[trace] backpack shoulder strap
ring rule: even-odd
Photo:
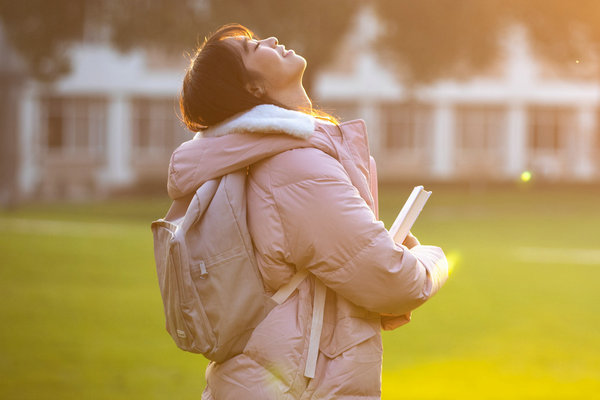
[[[290,281],[281,287],[271,298],[278,304],[282,304],[293,292],[308,275],[309,273],[307,269],[302,269],[295,274],[290,280]]]
[[[326,290],[326,286],[320,280],[315,277],[315,290],[313,304],[313,310],[311,322],[311,331],[309,341],[309,346],[304,375],[309,378],[314,378],[315,374],[319,346],[323,323],[323,319]],[[279,304],[283,303],[309,274],[308,270],[302,269],[293,276],[290,281],[281,287],[271,298]]]
[[[183,217],[185,215],[190,203],[196,193],[194,192],[178,199],[174,200],[165,217],[164,216],[164,220],[169,221],[173,221]]]

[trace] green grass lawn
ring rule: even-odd
[[[383,399],[592,399],[600,397],[600,189],[516,187],[494,188],[456,188],[432,186],[434,193],[413,231],[424,244],[442,245],[454,267],[448,283],[436,297],[413,313],[413,322],[395,331],[384,333]],[[154,270],[150,221],[167,211],[168,201],[162,198],[75,205],[33,205],[0,214],[0,288],[3,300],[0,304],[0,399],[197,399],[204,388],[204,358],[177,350],[165,330],[161,302]],[[405,186],[383,188],[380,201],[383,219],[388,227],[412,188]]]

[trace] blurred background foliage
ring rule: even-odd
[[[418,81],[428,81],[443,77],[466,77],[493,64],[498,54],[498,35],[515,23],[526,28],[532,40],[534,49],[538,56],[553,63],[564,64],[592,53],[597,53],[600,42],[600,27],[597,22],[600,16],[600,2],[592,0],[579,0],[575,2],[560,0],[424,0],[416,1],[376,0],[375,4],[379,17],[385,22],[379,48],[399,65],[403,65],[409,76]]]
[[[274,35],[311,61],[311,69],[306,71],[306,79],[309,86],[316,71],[330,60],[338,43],[346,32],[360,3],[356,0],[325,2],[315,0],[293,1],[263,0],[250,2],[242,0],[181,0],[177,1],[161,0],[152,1],[134,0],[124,2],[112,0],[59,0],[51,2],[40,0],[27,0],[20,2],[1,0],[0,5],[0,14],[13,44],[25,58],[34,76],[46,80],[53,79],[69,71],[64,52],[66,45],[84,40],[87,29],[103,28],[110,43],[124,51],[140,46],[154,48],[179,56],[184,52],[189,52],[209,34],[225,23],[239,22],[254,30],[260,38]]]
[[[600,40],[600,2],[593,0],[566,1],[562,0],[375,0],[296,1],[262,0],[249,1],[239,0],[131,0],[123,2],[115,0],[55,0],[51,2],[40,0],[0,0],[0,14],[11,42],[23,55],[33,75],[43,79],[52,79],[69,71],[65,51],[68,45],[85,39],[86,31],[100,27],[106,30],[107,40],[124,51],[138,46],[155,47],[178,55],[193,48],[204,37],[224,23],[239,22],[255,30],[262,37],[274,35],[312,61],[306,77],[309,88],[316,71],[329,62],[341,40],[347,32],[358,9],[364,5],[372,5],[383,22],[380,39],[374,44],[381,54],[396,62],[404,77],[412,81],[423,82],[446,76],[466,76],[489,66],[498,54],[497,38],[500,31],[515,22],[522,24],[530,32],[535,49],[540,56],[559,63],[581,56],[583,48],[588,49],[584,54],[596,56]]]

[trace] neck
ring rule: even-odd
[[[310,111],[312,110],[312,104],[303,86],[301,85],[298,87],[291,88],[287,90],[280,91],[274,96],[271,97],[280,103],[285,106],[295,110]]]

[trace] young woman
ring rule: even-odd
[[[174,152],[169,171],[169,195],[175,199],[188,195],[206,181],[243,168],[247,169],[247,221],[265,288],[274,293],[299,270],[308,270],[310,274],[287,300],[274,308],[253,332],[243,352],[222,363],[211,363],[206,372],[207,386],[202,399],[379,399],[381,395],[382,344],[380,329],[394,329],[410,320],[410,312],[436,293],[447,278],[447,263],[441,248],[421,245],[411,234],[403,244],[395,243],[377,216],[377,198],[374,165],[370,157],[364,122],[359,120],[339,124],[315,116],[301,80],[307,61],[272,38],[259,40],[247,29],[239,25],[226,25],[210,37],[197,52],[184,79],[180,102],[183,119],[191,130],[200,132],[195,139],[185,143]],[[323,311],[321,335],[315,334],[319,319],[313,317]]]

